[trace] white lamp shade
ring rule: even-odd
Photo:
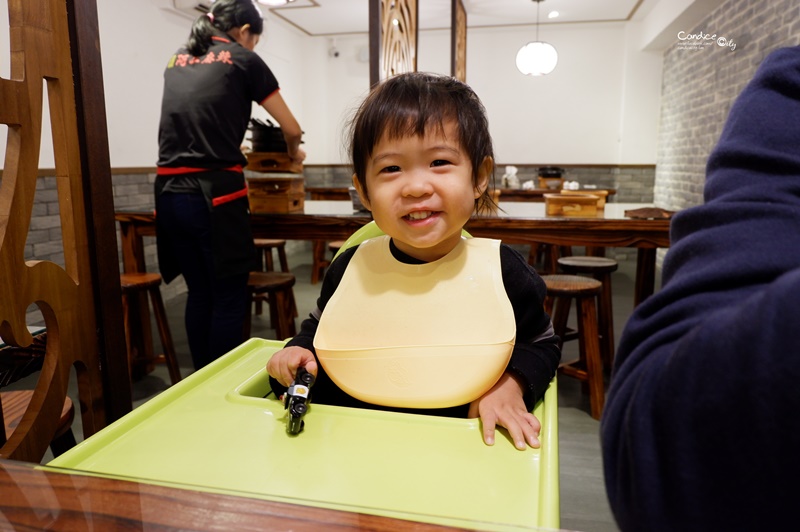
[[[522,46],[516,56],[516,65],[520,72],[527,75],[536,76],[549,74],[555,69],[558,59],[558,55],[556,50],[551,44],[539,41],[534,41]]]

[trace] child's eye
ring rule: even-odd
[[[431,166],[435,167],[448,165],[452,164],[450,161],[442,159],[436,159],[438,160],[434,160],[431,164]]]
[[[396,165],[391,165],[386,167],[381,170],[381,173],[394,173],[400,171],[400,167]]]

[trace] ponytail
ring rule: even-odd
[[[261,11],[252,0],[217,0],[212,3],[210,12],[200,16],[193,23],[189,37],[185,46],[191,55],[197,57],[205,55],[210,47],[214,35],[227,37],[227,32],[234,28],[249,24],[251,33],[259,35],[263,32],[263,20]]]
[[[212,19],[214,15],[210,13],[206,15],[202,15],[196,19],[192,26],[189,38],[186,44],[186,48],[191,55],[195,57],[199,57],[206,54],[212,42],[212,36],[217,33],[213,24]]]

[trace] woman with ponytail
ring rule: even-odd
[[[194,21],[188,41],[170,59],[164,74],[164,87],[159,134],[159,159],[155,185],[158,256],[161,273],[167,283],[182,274],[188,287],[185,322],[194,367],[198,370],[241,343],[244,320],[249,318],[248,273],[257,268],[257,256],[250,227],[246,184],[243,169],[247,162],[240,149],[251,115],[252,101],[260,104],[279,124],[285,138],[289,156],[296,162],[302,162],[306,155],[300,147],[302,130],[280,93],[278,81],[261,57],[253,51],[260,38],[264,25],[261,11],[252,0],[216,0],[207,14]]]

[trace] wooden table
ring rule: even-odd
[[[653,205],[633,203],[608,203],[598,216],[589,218],[545,216],[545,203],[500,201],[500,213],[495,216],[475,217],[465,227],[473,236],[499,239],[510,244],[546,243],[567,246],[612,247],[631,247],[637,249],[637,269],[634,304],[638,304],[654,292],[656,249],[669,247],[669,219],[633,219],[625,217],[624,211]],[[350,201],[306,201],[303,213],[267,214],[252,214],[251,220],[254,236],[258,238],[309,240],[344,240],[357,229],[372,220],[369,212],[353,212]],[[117,211],[115,215],[120,227],[124,272],[145,271],[144,250],[142,236],[155,236],[154,214],[150,211]]]
[[[653,206],[649,204],[607,203],[601,214],[591,218],[545,216],[545,203],[500,201],[500,211],[496,216],[482,216],[472,218],[465,228],[474,236],[498,239],[510,244],[526,244],[543,243],[564,246],[613,247],[629,247],[637,249],[637,269],[635,283],[634,306],[655,292],[656,249],[669,247],[669,219],[632,219],[624,217],[625,210]],[[265,214],[252,214],[251,219],[254,237],[284,239],[329,241],[347,239],[355,230],[372,220],[369,212],[354,212],[350,201],[312,201],[305,201],[303,213]],[[143,236],[156,236],[153,211],[116,211],[115,216],[120,228],[124,272],[137,272],[146,271]],[[141,356],[134,361],[133,370],[137,376],[151,371],[153,357],[152,335],[147,317],[147,301],[131,298],[131,312],[139,312],[143,316],[140,330],[133,330],[131,335]]]
[[[15,530],[66,530],[173,529],[206,531],[217,530],[289,530],[315,532],[320,530],[355,531],[360,530],[383,531],[436,531],[455,530],[448,527],[378,516],[229,495],[202,492],[187,486],[183,488],[142,483],[135,480],[122,480],[45,467],[36,467],[32,464],[0,459],[0,521]]]

